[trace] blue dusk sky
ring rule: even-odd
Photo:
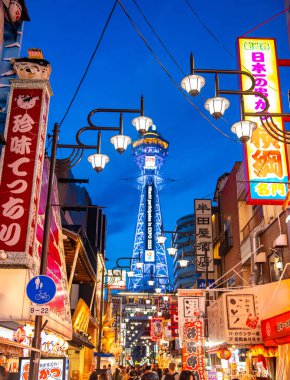
[[[247,36],[254,37],[276,37],[278,58],[290,59],[286,19],[285,2],[281,0],[246,0],[242,1],[224,0],[121,0],[128,16],[118,3],[103,38],[82,85],[70,110],[61,127],[59,143],[73,143],[76,130],[87,125],[87,113],[96,108],[139,108],[141,94],[145,99],[145,115],[151,117],[158,130],[170,144],[169,153],[162,168],[163,177],[168,180],[160,194],[164,228],[168,230],[174,229],[177,219],[193,212],[193,199],[198,198],[211,198],[215,190],[217,178],[232,169],[235,162],[242,160],[242,146],[230,131],[230,125],[239,120],[239,100],[237,96],[229,97],[231,104],[223,120],[215,121],[204,108],[204,101],[214,95],[213,77],[206,76],[207,83],[198,97],[190,98],[178,88],[183,77],[189,74],[189,56],[191,51],[194,55],[196,68],[237,69],[236,46],[237,38],[258,27]],[[115,0],[89,0],[85,2],[73,0],[52,1],[26,0],[31,21],[25,23],[21,56],[26,56],[27,48],[34,47],[41,48],[45,57],[52,65],[51,83],[54,94],[51,100],[49,119],[49,132],[55,123],[61,121],[93,53]],[[113,267],[118,256],[132,256],[133,246],[140,194],[135,185],[138,169],[132,158],[130,148],[120,156],[108,141],[113,134],[105,132],[103,136],[102,152],[110,157],[110,162],[102,173],[98,174],[93,171],[86,157],[94,152],[86,151],[83,160],[72,170],[76,178],[89,178],[87,189],[94,204],[104,206],[108,221],[108,230],[106,254],[109,259],[108,267]],[[289,88],[290,68],[281,68],[282,94],[285,112],[289,112],[287,93]],[[109,114],[104,114],[93,120],[103,126],[118,125],[118,119]],[[133,139],[138,136],[130,121],[135,115],[126,115],[123,132]],[[221,82],[223,88],[238,89],[238,78],[224,77]],[[140,8],[166,48],[170,53],[170,57],[136,6]],[[58,158],[66,158],[69,152],[63,149],[58,151]],[[97,139],[96,135],[89,135],[90,140]],[[199,114],[206,115],[210,122]],[[198,112],[190,102],[196,105]],[[141,33],[143,40],[136,30]]]

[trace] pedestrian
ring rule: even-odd
[[[121,377],[120,372],[121,372],[120,368],[116,368],[115,372],[113,376],[113,380],[121,380]]]
[[[170,362],[168,368],[168,373],[164,375],[163,375],[161,380],[179,380],[179,375],[177,371],[176,370],[176,363],[174,362]]]
[[[162,369],[160,368],[158,363],[154,363],[153,367],[153,371],[157,373],[159,378],[159,380],[161,380],[162,376]]]
[[[151,366],[152,365],[147,365],[146,364],[144,373],[141,377],[141,380],[159,380],[158,374],[156,372],[152,371]]]
[[[127,372],[126,367],[122,366],[121,368],[120,377],[121,375],[121,380],[128,380],[129,377]]]
[[[0,368],[0,380],[6,380],[7,378],[7,373],[4,366],[1,365]]]
[[[113,377],[112,371],[111,364],[108,364],[108,367],[106,372],[108,380],[112,380],[112,375]]]
[[[179,380],[195,380],[195,378],[192,372],[193,371],[188,370],[184,370],[180,373]]]
[[[98,380],[98,374],[96,369],[90,374],[89,379],[90,380]],[[1,376],[0,379],[1,380]]]

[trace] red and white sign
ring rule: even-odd
[[[171,298],[170,296],[170,308],[171,322],[171,326],[169,327],[171,330],[172,334],[172,338],[177,338],[179,337],[178,328],[178,301],[176,296],[172,296]]]
[[[202,321],[189,322],[185,323],[183,331],[182,361],[182,369],[192,371],[193,375],[200,380],[204,380],[205,378],[204,350],[203,325]]]
[[[290,311],[261,321],[261,328],[263,341],[265,342],[265,345],[270,345],[270,346],[278,344],[290,344]]]
[[[9,254],[6,263],[10,265],[15,263],[28,265],[29,257],[33,256],[36,231],[36,224],[41,185],[42,167],[44,156],[44,148],[49,100],[49,95],[46,82],[36,88],[27,88],[28,85],[36,87],[31,83],[23,83],[23,88],[19,88],[19,80],[16,84],[12,82],[5,132],[6,145],[4,149],[4,153],[1,158],[0,171],[1,182],[0,187],[0,216],[1,220],[0,233],[0,249]]]
[[[152,318],[151,321],[151,327],[150,332],[151,340],[156,340],[161,339],[163,334],[162,323],[162,318]]]

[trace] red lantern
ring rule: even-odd
[[[256,347],[256,351],[258,355],[264,355],[265,353],[265,346],[261,344],[259,344],[254,347]]]
[[[268,356],[271,357],[277,357],[278,349],[277,347],[268,347]]]
[[[225,348],[223,349],[222,350],[221,355],[221,359],[228,360],[231,358],[232,354],[230,350],[226,348]]]
[[[221,350],[222,350],[224,349],[219,349],[216,353],[217,356],[220,360],[221,358]]]

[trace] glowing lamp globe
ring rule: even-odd
[[[102,171],[107,163],[109,162],[109,158],[107,155],[99,154],[93,154],[88,157],[88,161],[92,164],[93,169],[98,173]]]
[[[229,106],[230,105],[229,101],[225,98],[221,97],[216,97],[212,98],[209,98],[204,105],[205,107],[215,119],[218,119],[223,116],[223,115],[225,111]]]
[[[132,124],[140,134],[143,134],[148,131],[151,126],[152,126],[153,122],[151,118],[144,116],[141,116],[137,117],[132,120]]]
[[[253,131],[257,128],[257,124],[254,122],[247,120],[243,120],[233,124],[231,128],[231,131],[236,134],[239,139],[242,143],[244,143],[251,139]]]
[[[205,79],[201,76],[197,75],[187,75],[181,82],[181,86],[183,89],[189,93],[189,95],[194,96],[198,95],[200,92],[205,83]]]
[[[129,144],[131,144],[131,139],[129,136],[121,135],[114,135],[110,140],[117,152],[121,154],[122,153],[126,150]]]

